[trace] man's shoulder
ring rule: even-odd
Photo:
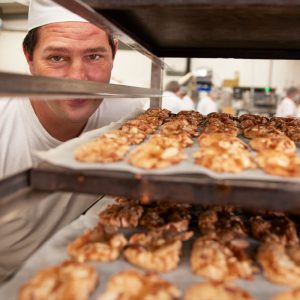
[[[27,97],[23,98],[11,97],[3,97],[1,98],[0,99],[0,108],[1,112],[6,111],[12,108],[19,107],[25,103],[22,101],[29,101]]]

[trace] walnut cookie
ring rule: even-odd
[[[237,243],[223,243],[215,239],[212,239],[204,236],[196,240],[193,245],[190,258],[191,269],[194,274],[205,277],[213,281],[219,282],[220,281],[229,281],[237,278],[252,279],[253,273],[257,270],[253,267],[253,263],[249,258],[244,249],[248,244],[241,243],[240,245]]]
[[[119,256],[122,250],[127,243],[127,241],[124,235],[115,231],[113,228],[112,232],[108,232],[102,224],[98,223],[98,224],[95,228],[87,230],[83,235],[79,237],[68,245],[67,249],[70,256],[78,261],[82,262],[87,261],[100,261],[104,262],[116,260]]]
[[[146,233],[138,233],[132,235],[126,248],[123,253],[124,256],[129,262],[146,270],[161,272],[168,272],[175,269],[178,265],[180,259],[182,247],[182,242],[191,238],[194,232],[180,232],[169,230],[154,230]]]
[[[158,275],[149,273],[143,274],[134,270],[129,270],[127,271],[120,272],[112,276],[107,284],[106,291],[96,300],[172,300],[179,299],[181,295],[181,291],[176,287],[173,284],[161,279]]]
[[[267,242],[260,246],[258,252],[257,259],[263,269],[264,275],[266,278],[275,283],[288,285],[294,287],[299,286],[300,278],[300,250],[299,245],[289,247],[284,245],[280,243],[271,242]]]
[[[31,279],[21,287],[18,297],[18,300],[50,300],[48,299],[63,300],[69,299],[76,300],[88,300],[98,281],[98,276],[95,268],[89,265],[74,261],[66,261],[61,264],[56,266],[46,268],[40,271]]]
[[[231,285],[222,283],[210,282],[202,282],[204,283],[195,284],[187,289],[183,300],[213,300],[217,299],[224,300],[254,300],[254,298],[246,291],[241,288]]]

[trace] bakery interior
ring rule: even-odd
[[[144,109],[100,133],[116,130],[128,120],[156,120],[151,132],[126,147],[116,149],[114,153],[122,155],[122,162],[103,162],[77,159],[74,164],[65,158],[64,150],[78,145],[69,141],[44,157],[37,165],[0,179],[0,299],[50,299],[50,295],[58,293],[57,299],[67,299],[66,281],[72,290],[71,299],[224,299],[300,299],[300,217],[300,160],[299,156],[300,128],[300,102],[294,117],[277,118],[276,110],[290,87],[300,90],[300,1],[268,0],[264,1],[248,0],[229,1],[225,0],[148,1],[56,0],[54,1],[100,27],[104,24],[119,38],[119,47],[114,63],[110,83],[98,87],[87,82],[78,83],[75,90],[71,80],[31,76],[21,46],[27,31],[27,24],[29,0],[0,0],[0,98],[36,95],[45,98],[87,95],[93,98],[99,94],[113,101],[121,101],[123,97],[140,103]],[[170,135],[184,136],[172,143],[172,150],[176,149],[176,155],[162,159],[155,165],[142,164],[143,156],[135,149],[147,145],[150,133],[160,148],[163,143],[169,144],[170,127],[164,126],[173,120],[182,125]],[[170,81],[177,81],[191,99],[194,112],[165,113],[162,98],[166,86]],[[55,219],[55,195],[61,193],[85,202],[96,197],[98,201],[77,218]],[[217,93],[216,112],[206,116],[196,111],[201,101],[213,91]],[[71,274],[66,280],[59,272],[68,266],[90,274],[84,285],[84,279]],[[271,162],[270,146],[277,149],[279,164]],[[41,291],[47,282],[43,276],[49,276],[54,282],[43,295]],[[43,198],[48,211],[40,213],[38,208]],[[279,163],[288,159],[291,166],[283,168]],[[82,280],[82,295],[75,286]],[[82,140],[87,146],[93,136]],[[211,155],[214,144],[219,149]]]

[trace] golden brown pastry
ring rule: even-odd
[[[285,136],[276,136],[274,137],[261,137],[250,140],[250,144],[252,148],[258,152],[261,152],[268,151],[272,150],[284,153],[295,153],[296,149],[295,143],[292,140]]]
[[[246,291],[241,288],[235,286],[231,284],[232,285],[222,283],[210,282],[204,282],[202,283],[194,284],[186,290],[184,300],[254,300],[254,298]]]
[[[178,163],[187,158],[187,156],[177,147],[172,147],[164,148],[158,145],[151,143],[146,143],[139,146],[129,154],[128,162],[134,166],[145,169],[155,169],[164,168]]]
[[[120,205],[118,204],[110,205],[103,211],[99,214],[100,220],[102,224],[120,228],[134,228],[138,226],[139,220],[142,215],[144,210],[142,206],[136,203],[128,203],[130,204],[126,204]]]
[[[191,253],[190,261],[192,272],[197,275],[205,277],[213,281],[219,282],[220,281],[227,281],[238,278],[251,279],[254,271],[253,264],[246,253],[243,244],[233,243],[232,245],[229,243],[222,243],[221,241],[205,237],[201,237],[194,242]]]
[[[69,299],[76,300],[88,300],[96,285],[98,280],[98,276],[94,267],[89,265],[74,261],[66,261],[59,265],[51,267],[49,267],[39,271],[36,275],[21,287],[18,297],[18,300],[50,300],[48,299],[63,300]]]
[[[271,213],[267,213],[262,215],[258,215],[251,217],[249,221],[252,235],[255,238],[263,242],[277,242],[281,243],[285,245],[294,245],[299,243],[299,238],[297,232],[296,224],[286,216],[284,215],[279,216]]]
[[[267,173],[273,175],[281,176],[298,177],[300,176],[300,156],[296,155],[292,153],[285,153],[277,151],[265,151],[257,154],[256,161],[261,168]]]
[[[119,256],[122,250],[127,243],[127,241],[124,235],[115,231],[115,230],[111,228],[112,232],[108,232],[103,225],[99,223],[95,228],[87,230],[84,234],[69,244],[67,249],[70,256],[76,260],[81,262],[88,261],[101,261],[103,262],[116,260]]]
[[[208,147],[210,148],[205,148],[201,149],[193,154],[193,156],[195,159],[195,164],[197,164],[204,167],[220,173],[224,172],[237,173],[247,169],[252,169],[256,167],[253,155],[248,151],[234,151],[236,150],[229,151],[219,150],[214,148]]]
[[[156,274],[150,273],[143,274],[134,270],[129,270],[127,271],[120,272],[112,276],[107,284],[106,290],[97,300],[173,300],[181,298],[181,291],[172,284],[162,279],[158,276]]]
[[[258,252],[258,261],[263,268],[264,276],[271,281],[275,283],[284,284],[295,287],[299,285],[300,279],[300,273],[299,254],[297,255],[295,254],[299,252],[299,245],[290,247],[285,246],[284,244],[273,242],[268,242],[260,246]],[[296,252],[289,250],[296,246]]]
[[[182,245],[182,241],[190,239],[194,233],[190,232],[178,232],[175,230],[154,230],[147,233],[139,233],[132,235],[126,248],[123,253],[125,258],[131,263],[144,269],[159,272],[168,272],[175,269],[177,267],[180,260]]]

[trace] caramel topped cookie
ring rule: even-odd
[[[115,231],[115,230],[111,228],[112,232],[108,232],[103,225],[99,223],[95,228],[87,230],[84,234],[69,244],[67,249],[70,256],[77,260],[81,262],[88,261],[101,261],[103,262],[116,260],[119,256],[121,251],[127,243],[127,241],[124,235]]]
[[[130,270],[126,271],[120,272],[112,276],[109,280],[107,284],[106,290],[97,300],[172,300],[179,299],[181,295],[180,290],[170,283],[162,279],[158,276],[156,274],[150,273],[143,274],[134,270]]]
[[[19,292],[18,300],[47,300],[51,299],[60,300],[72,299],[73,300],[88,300],[96,285],[98,280],[98,276],[95,267],[75,261],[66,261],[61,264],[56,266],[46,268],[40,271],[30,280],[22,286]]]
[[[246,291],[241,288],[231,285],[222,283],[210,282],[205,282],[197,284],[192,286],[187,289],[185,295],[184,300],[240,300],[254,300],[254,298]]]

